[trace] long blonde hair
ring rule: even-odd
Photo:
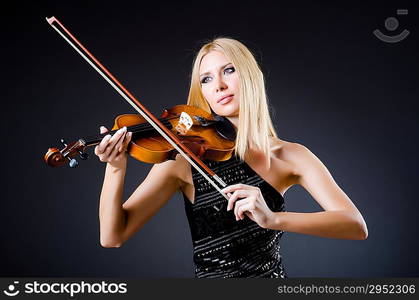
[[[270,157],[270,137],[278,138],[269,113],[268,102],[265,89],[264,76],[256,60],[250,50],[242,43],[234,39],[222,37],[208,42],[201,47],[196,56],[193,63],[190,86],[187,104],[201,108],[211,113],[211,108],[202,94],[199,76],[199,70],[202,59],[209,52],[214,50],[222,52],[233,64],[239,77],[240,95],[239,123],[237,133],[235,148],[235,155],[244,160],[245,154],[250,146],[258,149]]]

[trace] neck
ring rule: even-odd
[[[235,116],[230,116],[226,117],[234,126],[237,132],[239,120],[239,116],[237,115]]]

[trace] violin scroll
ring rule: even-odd
[[[55,148],[49,148],[47,152],[44,156],[44,160],[47,165],[54,167],[59,167],[65,165],[67,162],[72,169],[78,166],[78,161],[73,157],[79,155],[81,159],[86,160],[88,157],[88,153],[84,152],[85,144],[83,140],[81,140],[74,142],[69,145],[67,143],[64,139],[60,140],[64,147],[62,150]]]

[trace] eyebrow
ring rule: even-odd
[[[233,63],[230,62],[226,64],[222,66],[221,65],[221,69],[222,69],[231,64]],[[212,72],[207,72],[200,74],[199,77],[202,77],[203,75],[207,75],[211,73]]]

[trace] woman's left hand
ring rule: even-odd
[[[221,191],[230,196],[227,207],[227,211],[232,209],[234,206],[234,213],[236,217],[236,220],[242,220],[245,214],[253,221],[263,228],[266,228],[268,223],[272,220],[274,214],[267,205],[259,188],[254,186],[243,184],[236,184],[226,187]],[[231,197],[228,193],[232,193]]]

